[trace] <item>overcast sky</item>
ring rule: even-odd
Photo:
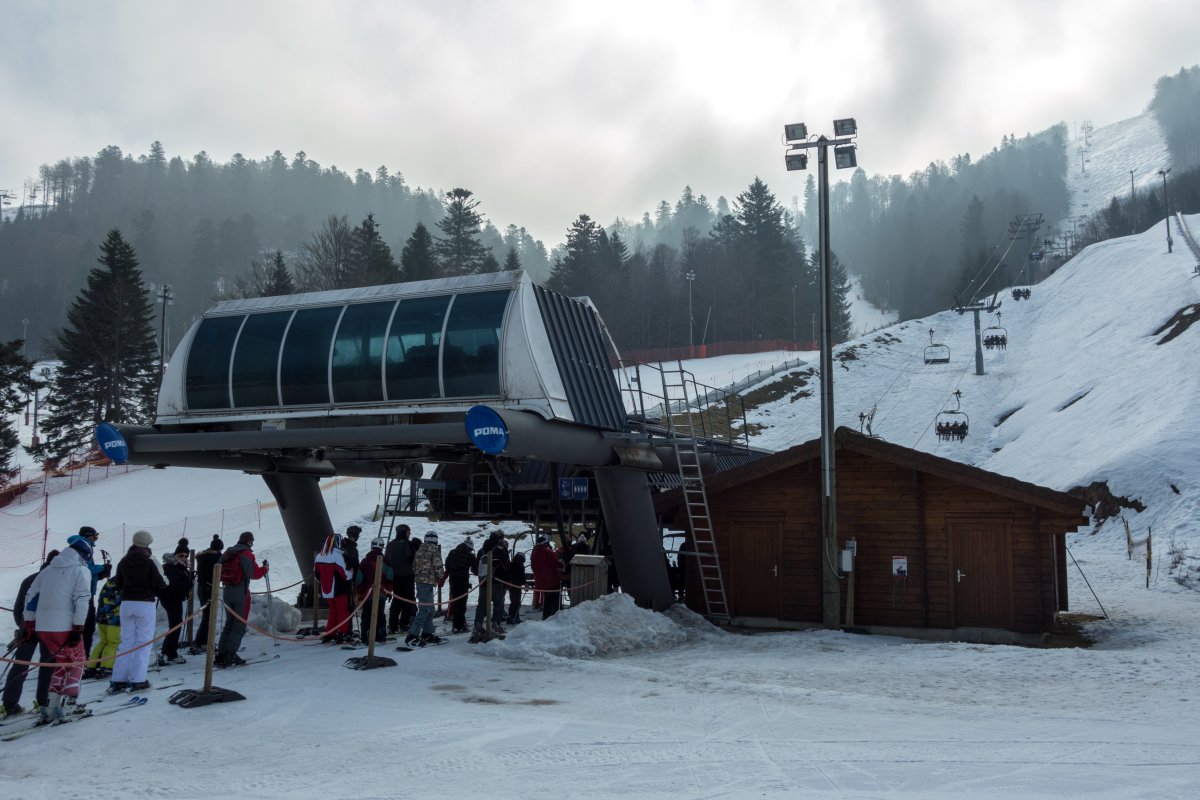
[[[493,224],[522,224],[549,245],[561,242],[572,219],[585,212],[606,225],[618,216],[636,218],[664,198],[674,203],[685,183],[711,198],[734,196],[760,175],[785,203],[801,190],[803,177],[784,172],[781,129],[788,122],[807,121],[811,133],[830,132],[833,117],[856,116],[860,127],[859,163],[868,173],[907,174],[938,158],[987,152],[1006,133],[1026,134],[1058,122],[1108,124],[1143,112],[1157,78],[1200,61],[1200,12],[1186,0],[865,0],[861,2],[706,2],[527,0],[388,2],[3,2],[0,8],[0,187],[18,192],[42,163],[90,154],[110,143],[138,156],[157,138],[170,154],[189,158],[202,149],[221,162],[238,152],[258,160],[278,148],[289,156],[302,149],[325,167],[399,170],[412,186],[472,189]]]

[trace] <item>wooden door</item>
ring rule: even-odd
[[[1013,624],[1012,535],[1010,523],[992,520],[948,520],[951,546],[950,581],[953,594],[956,626],[1010,629]]]
[[[780,583],[782,546],[782,522],[748,518],[734,518],[729,522],[730,540],[728,587],[733,615],[746,617],[780,618]]]

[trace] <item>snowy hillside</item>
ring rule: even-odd
[[[1150,590],[1112,525],[1070,536],[1068,545],[1110,616],[1087,627],[1095,647],[1051,649],[927,642],[819,631],[741,635],[718,631],[684,610],[654,615],[618,595],[568,610],[544,623],[528,610],[506,640],[475,647],[454,635],[446,645],[394,656],[397,667],[357,673],[342,666],[350,650],[247,635],[243,656],[266,661],[216,673],[214,684],[244,693],[247,701],[186,711],[167,704],[171,690],[151,689],[146,707],[48,729],[0,745],[0,783],[5,798],[308,798],[476,797],[667,798],[1111,798],[1194,798],[1200,736],[1194,655],[1200,644],[1200,593],[1173,580],[1164,544]],[[1155,330],[1200,294],[1188,256],[1165,253],[1157,235],[1110,241],[1090,248],[1037,287],[1030,301],[1003,303],[1008,350],[985,352],[987,376],[974,376],[971,319],[948,312],[890,327],[841,348],[835,383],[839,423],[857,427],[858,413],[876,407],[875,430],[888,440],[1062,489],[1106,479],[1114,493],[1142,499],[1145,513],[1126,512],[1140,535],[1148,525],[1179,548],[1200,549],[1196,345],[1200,326],[1161,346]],[[158,525],[267,497],[261,479],[232,472],[148,469],[50,497],[50,523],[56,546],[79,525]],[[807,366],[771,379],[791,382],[784,398],[756,410],[757,444],[782,449],[818,433],[818,398]],[[376,481],[323,481],[334,525],[367,521],[379,497]],[[255,550],[271,559],[274,588],[286,587],[298,574],[278,513],[269,503],[263,508]],[[957,387],[972,426],[963,444],[938,443],[931,425]],[[199,660],[150,674],[155,686],[201,687]],[[712,382],[753,371],[758,355],[694,366]],[[1098,604],[1072,562],[1069,574],[1072,611],[1100,614]],[[477,524],[419,521],[415,530],[437,529],[445,552]],[[925,365],[921,356],[931,326],[952,352],[949,365]],[[24,570],[0,570],[0,605],[9,606]],[[103,686],[86,683],[83,700],[100,699]],[[157,555],[175,543],[164,535],[153,545]]]
[[[1008,349],[984,350],[985,376],[975,376],[972,316],[947,312],[897,325],[842,347],[834,380],[837,423],[858,429],[858,414],[877,408],[873,431],[890,441],[1061,490],[1105,480],[1114,494],[1140,499],[1147,507],[1144,513],[1125,512],[1137,531],[1151,526],[1161,534],[1200,538],[1194,522],[1200,509],[1200,424],[1194,412],[1200,377],[1195,351],[1198,328],[1162,345],[1156,331],[1180,309],[1200,300],[1200,288],[1188,253],[1167,254],[1161,235],[1153,230],[1142,235],[1113,240],[1090,247],[1034,289],[1031,300],[1017,302],[1001,294],[1000,323],[1007,330]],[[776,450],[819,435],[819,393],[784,399],[758,409],[750,421],[765,427],[754,443]],[[970,435],[964,443],[939,441],[932,430],[937,413],[945,408],[955,409],[954,390],[962,391],[962,410],[970,416]],[[926,365],[922,357],[930,327],[951,352],[950,364]],[[996,317],[984,315],[982,326],[996,325]]]
[[[1100,211],[1115,196],[1128,197],[1132,184],[1139,193],[1161,188],[1161,178],[1155,173],[1169,165],[1170,160],[1163,134],[1153,114],[1147,111],[1139,116],[1094,129],[1087,134],[1077,130],[1074,139],[1068,145],[1068,162],[1067,185],[1071,200],[1070,218]]]

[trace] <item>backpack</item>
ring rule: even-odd
[[[226,585],[240,585],[244,580],[244,576],[241,563],[241,551],[232,552],[231,550],[222,561],[220,577],[222,583]]]

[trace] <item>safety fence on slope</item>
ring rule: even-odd
[[[0,493],[0,506],[6,505],[19,499],[58,494],[83,486],[89,485],[109,478],[148,469],[147,465],[116,465],[106,460],[102,463],[86,462],[52,470],[30,467],[19,467],[8,473],[8,479]]]
[[[1176,212],[1175,216],[1178,229],[1182,237],[1198,263],[1194,269],[1196,273],[1200,274],[1200,245],[1191,232],[1182,213]]]
[[[208,544],[205,538],[232,530],[256,528],[260,526],[262,504],[257,501],[204,514],[188,516],[172,522],[155,525],[143,525],[128,523],[105,529],[98,529],[100,536],[100,546],[122,553],[128,548],[132,534],[138,530],[147,530],[159,541],[195,536],[201,546]],[[14,514],[0,509],[0,569],[14,569],[38,565],[49,549],[49,543],[56,542],[55,546],[65,545],[66,541],[76,530],[50,531],[47,522],[49,498],[47,497],[32,510],[22,514]],[[79,524],[87,524],[87,519],[81,519]]]

